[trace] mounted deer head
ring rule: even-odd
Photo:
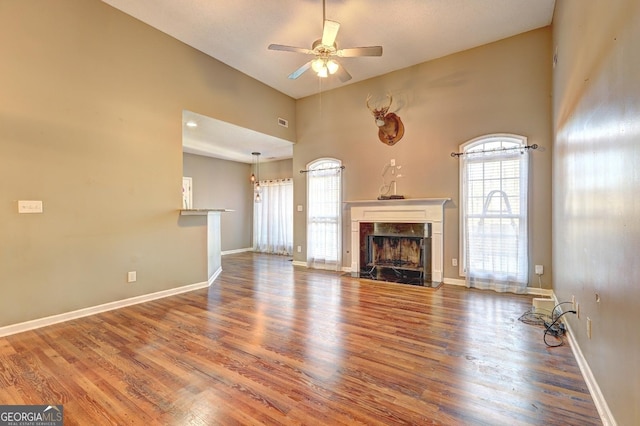
[[[368,95],[366,102],[367,107],[371,112],[375,119],[375,122],[379,129],[378,136],[380,141],[390,146],[398,142],[402,137],[404,133],[404,126],[399,116],[392,112],[388,112],[393,100],[392,96],[390,94],[386,96],[390,99],[386,106],[377,108],[372,108],[369,103],[371,99],[371,95]]]

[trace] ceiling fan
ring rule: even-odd
[[[290,79],[296,79],[310,68],[314,70],[318,76],[324,78],[331,74],[337,74],[338,78],[343,82],[349,81],[352,77],[344,67],[339,64],[335,57],[347,57],[378,56],[382,56],[382,46],[356,47],[352,48],[338,49],[335,41],[340,25],[338,22],[327,20],[325,13],[325,0],[323,0],[323,31],[322,38],[315,41],[310,49],[277,44],[269,44],[268,50],[286,51],[306,54],[315,56],[315,58],[309,61],[291,73],[288,77]]]

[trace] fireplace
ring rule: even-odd
[[[430,224],[426,223],[360,222],[360,269],[357,274],[363,278],[417,285],[428,285],[432,282],[431,265],[431,251]]]
[[[436,287],[442,282],[444,265],[443,235],[444,205],[449,199],[445,198],[421,199],[371,200],[347,202],[351,225],[351,266],[350,271],[352,275],[377,280]]]

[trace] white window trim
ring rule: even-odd
[[[465,237],[465,221],[463,215],[464,210],[462,207],[464,190],[463,173],[462,167],[459,167],[459,200],[460,204],[459,213],[459,261],[458,265],[459,269],[459,276],[466,277],[465,266],[466,262],[464,245]],[[511,142],[520,144],[521,148],[527,146],[527,137],[520,135],[508,133],[497,133],[493,134],[488,134],[474,138],[459,145],[459,153],[465,153],[467,149],[480,142],[484,143],[487,142],[503,140],[508,140]]]
[[[337,226],[338,231],[337,240],[337,253],[336,270],[340,270],[342,266],[342,215],[343,186],[342,175],[340,175],[340,180],[338,213]],[[309,178],[307,175],[306,184],[306,227],[306,234],[307,244],[306,257],[307,267],[313,266],[308,264],[309,230]],[[342,161],[336,158],[330,157],[322,157],[313,160],[306,164],[306,170],[311,170],[313,164],[323,161],[330,161],[334,162],[336,167],[342,168]]]

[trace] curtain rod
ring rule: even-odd
[[[279,178],[275,179],[265,179],[259,181],[261,182],[270,182],[285,181],[292,180],[292,178]]]
[[[307,173],[321,171],[330,170],[341,169],[339,170],[345,169],[345,166],[341,166],[339,167],[335,167],[319,169],[309,170],[302,170],[298,171],[302,174],[303,173]]]
[[[468,153],[460,152],[453,152],[451,153],[451,157],[458,157],[462,156],[466,154],[487,153],[488,152],[497,152],[513,150],[530,149],[537,150],[539,145],[535,144],[524,146],[519,147],[507,148],[498,149],[482,151],[473,151]]]

